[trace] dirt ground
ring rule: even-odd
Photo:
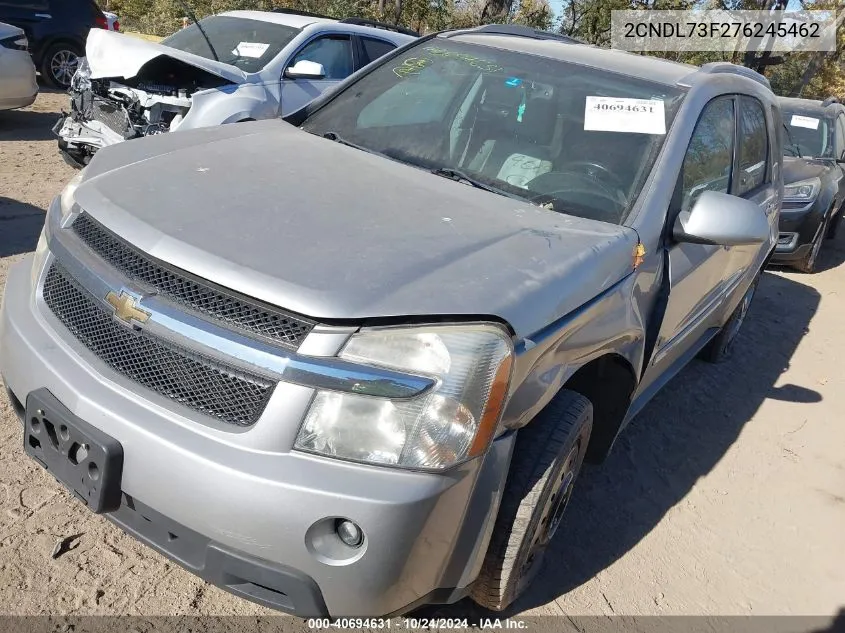
[[[845,233],[822,252],[822,272],[814,275],[772,271],[764,276],[733,360],[717,367],[695,361],[633,421],[606,464],[586,470],[543,575],[514,611],[560,615],[789,614],[833,616],[845,603],[845,267]],[[22,453],[22,431],[4,397],[0,409],[0,614],[223,614],[268,615],[272,612],[209,586],[126,535],[103,518],[90,514]],[[48,203],[75,172],[60,159],[50,129],[68,97],[45,91],[30,109],[0,113],[0,286],[10,265],[34,249]],[[57,539],[77,535],[75,548],[54,560],[50,557]],[[438,610],[442,616],[460,616],[475,611],[462,603]],[[291,620],[292,629],[306,627]]]

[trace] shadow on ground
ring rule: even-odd
[[[24,109],[17,110],[0,111],[0,141],[41,141],[55,139],[52,129],[60,117],[60,112],[43,112]]]
[[[694,360],[642,411],[621,436],[605,464],[585,467],[563,523],[547,555],[545,567],[526,594],[505,612],[493,615],[467,600],[448,606],[425,608],[425,616],[478,618],[507,617],[548,603],[590,580],[640,542],[704,475],[714,468],[767,397],[796,402],[818,402],[822,396],[806,385],[775,386],[818,309],[820,294],[797,278],[765,273],[731,360],[718,366]],[[824,258],[834,262],[840,255],[830,246]]]
[[[22,253],[26,253],[34,250],[44,223],[45,215],[44,210],[39,207],[12,199],[0,196],[0,258]]]

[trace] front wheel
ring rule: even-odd
[[[560,526],[584,458],[592,429],[593,409],[589,400],[580,394],[563,389],[529,425],[519,431],[505,489],[488,550],[478,578],[472,587],[471,598],[482,607],[498,611],[505,609],[526,590],[541,568],[547,548]]]
[[[743,297],[741,301],[717,335],[705,346],[700,355],[701,359],[713,363],[723,362],[729,358],[733,350],[733,346],[746,317],[760,280],[759,272]]]

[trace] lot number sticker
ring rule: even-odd
[[[660,100],[639,99],[587,96],[585,106],[584,129],[588,131],[601,131],[624,132],[666,135],[665,125],[664,102]]]
[[[816,118],[797,115],[792,115],[790,125],[794,127],[800,127],[807,128],[815,130],[818,129],[819,124],[820,120]]]
[[[252,42],[240,42],[232,52],[235,55],[242,57],[255,58],[259,58],[266,52],[269,47],[269,44]]]

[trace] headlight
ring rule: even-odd
[[[390,368],[435,378],[437,384],[431,391],[410,400],[395,400],[329,391],[317,391],[296,439],[295,449],[347,460],[420,469],[442,469],[483,453],[495,433],[505,402],[509,386],[513,355],[511,340],[503,330],[493,325],[454,325],[366,330],[353,336],[340,354],[341,358],[358,363]]]
[[[784,201],[789,202],[810,202],[817,196],[820,188],[820,182],[819,178],[814,178],[788,184],[784,188]]]
[[[84,168],[68,182],[60,195],[60,202],[62,217],[64,219],[69,215],[75,203],[75,193],[82,180],[84,177]]]

